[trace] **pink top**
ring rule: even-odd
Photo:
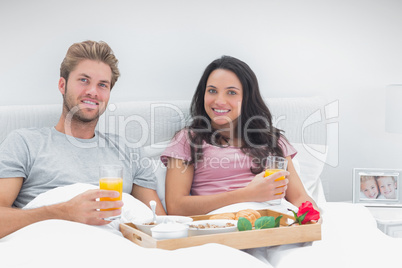
[[[252,158],[244,154],[240,148],[231,146],[222,148],[203,142],[203,160],[195,165],[194,176],[191,189],[191,195],[210,195],[234,190],[245,187],[255,176],[250,170]],[[187,129],[183,129],[174,137],[169,145],[161,155],[161,160],[166,166],[168,157],[189,161],[191,160],[191,154]],[[285,139],[281,138],[280,145],[283,151],[285,157],[290,156],[293,158],[297,152]]]

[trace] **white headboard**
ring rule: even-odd
[[[110,103],[104,115],[99,120],[98,129],[102,132],[113,132],[125,137],[127,142],[132,146],[145,146],[146,157],[157,158],[163,149],[163,143],[169,141],[177,131],[181,129],[189,119],[189,109],[190,101],[169,101],[163,102],[143,101]],[[285,135],[288,139],[297,149],[305,162],[301,167],[301,171],[306,177],[314,174],[314,178],[318,178],[324,166],[326,154],[318,152],[320,157],[315,157],[311,153],[311,144],[318,144],[325,149],[326,141],[326,127],[324,114],[327,103],[325,99],[320,97],[313,97],[309,98],[274,98],[265,100],[273,116],[273,122],[275,126],[285,131]],[[13,129],[33,127],[48,127],[57,125],[62,109],[61,103],[52,105],[0,106],[0,144]],[[329,183],[321,178],[323,185],[324,192],[327,193]],[[311,180],[313,185],[318,180]]]
[[[98,127],[100,131],[119,132],[120,135],[124,136],[131,142],[139,142],[143,145],[147,145],[170,140],[176,131],[182,128],[189,116],[189,107],[190,101],[168,101],[164,102],[144,101],[134,101],[130,102],[109,103],[108,109],[100,119]],[[318,97],[312,97],[310,98],[274,98],[266,100],[273,116],[273,122],[279,128],[285,130],[286,137],[292,142],[303,142],[302,138],[308,143],[325,144],[325,124],[322,122],[317,122],[309,125],[308,121],[314,113],[322,111],[326,104],[325,99]],[[5,106],[0,106],[0,141],[1,143],[12,130],[20,128],[54,126],[58,121],[62,109],[61,104],[47,105]]]

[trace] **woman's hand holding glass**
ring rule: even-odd
[[[280,171],[288,170],[287,169],[288,161],[286,158],[277,156],[268,156],[266,159],[265,168],[266,168],[264,176],[267,177]],[[273,205],[279,205],[281,202],[281,198],[280,198],[270,202]],[[284,196],[285,192],[286,189],[283,189],[282,187],[278,187],[284,191],[276,194]],[[285,180],[285,176],[280,176],[282,177],[276,178],[276,181]]]
[[[272,174],[265,178],[265,171],[262,172],[255,176],[253,180],[252,180],[245,189],[250,190],[250,194],[249,201],[262,202],[284,198],[287,187],[289,181],[286,177],[290,172],[283,170]],[[281,178],[284,177],[284,179]]]

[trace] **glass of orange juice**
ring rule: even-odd
[[[119,192],[119,197],[114,198],[106,197],[100,198],[100,201],[115,201],[122,200],[123,182],[123,167],[119,165],[101,165],[100,168],[100,176],[99,183],[100,189],[105,190],[111,190]],[[106,218],[104,220],[112,220],[117,219],[121,217],[120,215],[112,217]],[[111,208],[109,209],[101,209],[104,210],[114,210],[120,208]]]
[[[269,176],[275,173],[280,171],[287,170],[287,167],[288,161],[286,158],[277,156],[268,156],[266,160],[266,164],[265,166],[266,168],[264,176],[265,177]],[[281,199],[277,199],[269,201],[269,204],[276,205],[282,204],[281,203]],[[283,180],[286,178],[283,176],[276,179],[274,180],[277,181]],[[279,193],[275,195],[279,195],[282,193]]]

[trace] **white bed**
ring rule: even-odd
[[[96,227],[68,221],[56,220],[48,220],[33,224],[13,233],[0,240],[0,267],[126,267],[140,265],[146,267],[202,267],[207,267],[213,260],[213,264],[222,267],[227,264],[242,264],[247,265],[251,264],[255,267],[266,267],[263,263],[246,253],[224,246],[216,244],[209,244],[197,247],[170,251],[155,249],[146,249],[138,246],[122,236],[118,231],[119,220],[106,226]],[[39,196],[27,205],[27,209],[35,207],[64,201],[88,189],[95,188],[91,185],[81,184],[76,184],[51,190]],[[144,204],[125,193],[123,199],[125,204],[121,221],[125,222],[127,218],[136,219],[149,217],[152,213]]]
[[[103,227],[96,227],[67,221],[55,220],[49,220],[30,225],[0,240],[0,267],[109,267],[113,265],[128,265],[137,263],[151,267],[189,267],[203,267],[207,266],[216,267],[242,267],[246,264],[250,267],[293,267],[297,263],[302,267],[385,267],[398,263],[399,257],[398,253],[402,247],[402,240],[386,236],[377,228],[376,223],[368,210],[364,206],[347,203],[339,203],[323,202],[319,205],[323,213],[322,234],[322,241],[244,250],[238,250],[218,244],[210,244],[171,251],[158,249],[150,249],[142,248],[121,236],[117,231],[119,221]],[[55,189],[43,194],[29,204],[27,208],[64,201],[70,197],[95,186],[80,184]],[[125,193],[122,222],[126,222],[130,219],[148,218],[152,212],[143,204]],[[252,208],[259,209],[267,206],[261,203],[243,203],[229,206],[214,212],[233,211],[245,208]],[[271,207],[280,211],[291,205],[284,201],[281,206]]]
[[[170,251],[166,250],[142,248],[121,236],[117,229],[119,221],[103,227],[95,227],[66,221],[52,220],[35,223],[11,234],[0,240],[0,267],[102,267],[140,265],[146,267],[296,267],[394,267],[399,263],[399,252],[402,247],[402,239],[388,237],[377,228],[376,222],[366,207],[349,203],[336,203],[326,202],[324,192],[326,180],[320,177],[325,162],[325,153],[318,157],[312,155],[310,149],[314,147],[321,152],[327,152],[325,144],[325,125],[317,124],[305,130],[305,124],[314,112],[322,110],[326,104],[325,100],[318,98],[304,98],[300,99],[270,99],[268,103],[280,128],[286,130],[287,137],[296,147],[299,152],[295,160],[295,164],[306,188],[317,202],[322,212],[322,240],[308,243],[242,250],[233,249],[222,245],[212,244]],[[158,193],[163,201],[164,174],[165,170],[158,160],[158,156],[167,140],[182,126],[182,122],[187,115],[189,101],[178,101],[165,104],[146,102],[131,102],[114,104],[106,116],[122,116],[126,119],[133,115],[141,117],[152,128],[145,143],[147,156],[152,159],[158,180]],[[0,143],[12,129],[34,126],[52,126],[57,122],[61,105],[48,105],[44,106],[0,106]],[[26,208],[45,205],[65,200],[93,186],[80,184],[51,190],[37,197]],[[124,202],[122,222],[138,217],[148,217],[150,211],[145,205],[128,195],[124,195]],[[138,120],[126,121],[124,128],[126,135],[134,139],[141,136],[138,132]],[[214,212],[232,211],[244,208],[261,208],[267,205],[263,203],[243,203],[222,208]],[[271,208],[284,212],[290,204],[283,202],[281,206]],[[108,129],[105,120],[100,122],[100,128]],[[303,137],[306,132],[309,137]]]

